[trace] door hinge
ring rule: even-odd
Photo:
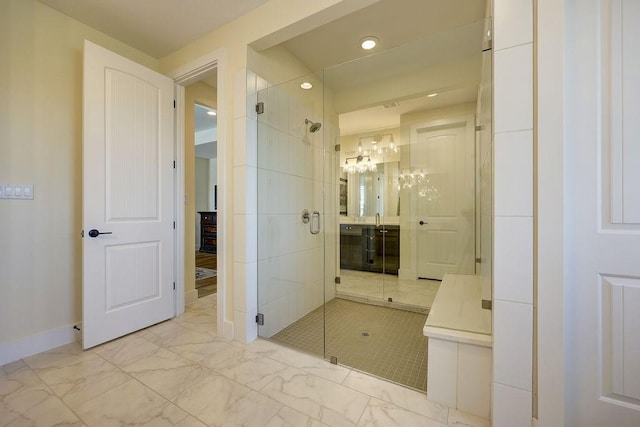
[[[337,144],[334,146],[335,152],[340,152],[341,150],[341,145],[339,144]]]
[[[336,365],[338,364],[338,360],[336,356],[331,356],[330,359],[330,363]]]
[[[177,289],[176,288],[176,284],[177,283],[173,282],[173,290]]]
[[[491,50],[492,50],[492,40],[485,40],[482,44],[482,51],[485,52]]]
[[[81,237],[84,238],[84,231],[82,228],[81,233]]]
[[[475,127],[475,131],[480,131],[484,130],[484,127],[480,125],[476,125]]]
[[[264,112],[264,102],[258,102],[256,105],[256,113],[259,114],[263,114]]]
[[[483,299],[482,302],[482,308],[488,310],[492,310],[492,300],[487,300]]]
[[[259,312],[256,316],[256,323],[261,326],[265,325],[264,324],[264,314],[260,313]]]
[[[174,159],[173,164],[173,169],[176,169],[176,162]]]
[[[479,258],[475,258],[475,262],[477,263],[481,263],[482,262],[481,258],[477,257]]]
[[[173,221],[173,228],[175,231],[176,227],[176,223],[177,222]]]
[[[176,100],[174,100],[173,103],[173,107],[175,110],[176,106]]]
[[[336,284],[340,284],[341,282],[341,278],[337,276],[336,276],[334,280],[335,285]]]

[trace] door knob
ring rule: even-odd
[[[418,222],[420,223],[418,224],[423,225],[428,224],[428,223],[422,220]]]
[[[89,231],[88,234],[90,237],[94,238],[102,234],[112,234],[112,232],[99,232],[98,230],[94,229],[93,229]]]

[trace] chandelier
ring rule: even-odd
[[[432,185],[429,178],[423,169],[403,169],[399,176],[399,181],[398,190],[413,190],[420,197],[424,197],[427,201],[432,201],[440,199],[440,194],[438,189]]]
[[[359,137],[358,148],[358,153],[364,155],[378,154],[381,155],[388,152],[398,153],[398,147],[394,141],[393,134],[388,134],[379,134],[368,136]]]
[[[371,162],[371,159],[369,155],[359,155],[358,156],[346,158],[345,163],[343,167],[344,171],[350,174],[363,173],[373,171],[375,171],[377,168],[376,164]]]

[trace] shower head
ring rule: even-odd
[[[313,133],[317,132],[321,127],[322,126],[321,123],[317,122],[314,123],[314,122],[308,119],[305,119],[305,124],[308,125],[310,124],[311,125],[309,129],[310,132]]]

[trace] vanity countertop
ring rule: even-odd
[[[376,225],[376,216],[366,217],[358,217],[344,216],[340,216],[340,224],[359,225]],[[399,225],[399,218],[397,215],[392,217],[382,217],[380,221],[381,225]]]

